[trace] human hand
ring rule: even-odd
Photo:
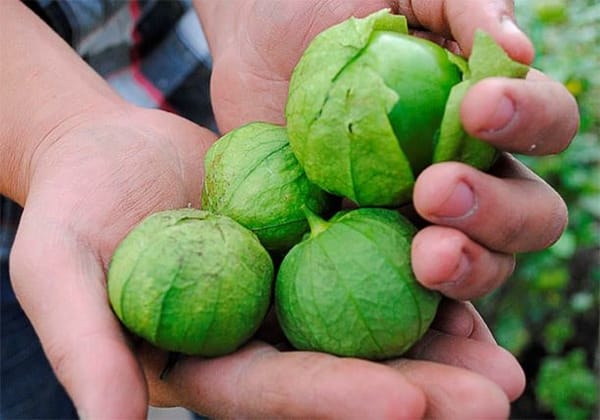
[[[67,390],[83,418],[144,418],[147,408],[148,391],[139,363],[108,303],[105,274],[115,247],[130,229],[146,215],[164,209],[198,205],[202,182],[202,162],[205,150],[214,139],[214,134],[174,115],[159,111],[141,110],[118,103],[109,110],[95,108],[57,124],[39,144],[27,167],[25,189],[21,187],[24,209],[10,259],[11,281],[19,302],[33,325],[56,375]]]
[[[148,378],[143,377],[136,358],[107,304],[104,286],[104,277],[107,261],[118,241],[144,214],[164,208],[196,203],[200,186],[192,183],[201,173],[202,144],[198,145],[198,138],[211,139],[208,133],[167,114],[149,111],[93,126],[77,124],[56,127],[43,147],[36,149],[25,212],[12,256],[11,267],[15,288],[41,339],[55,369],[84,416],[97,417],[143,417],[148,399],[155,404],[184,405],[207,413],[247,416],[265,414],[284,416],[299,413],[337,415],[346,410],[354,416],[368,410],[370,416],[377,407],[388,413],[435,415],[461,409],[460,417],[506,416],[508,396],[514,399],[522,389],[522,374],[513,358],[494,345],[473,312],[457,310],[461,315],[444,315],[438,328],[443,334],[430,333],[424,341],[431,340],[430,345],[416,346],[413,356],[463,367],[471,371],[426,362],[400,361],[395,371],[379,364],[310,353],[292,352],[280,353],[270,346],[255,342],[234,355],[203,361],[196,358],[185,358],[164,381],[157,381],[154,366],[162,368],[161,353],[143,348],[140,357]],[[455,405],[460,392],[483,397],[469,399],[473,404]],[[129,148],[114,150],[118,142],[101,142],[124,137]],[[85,156],[78,154],[75,146],[89,142]],[[431,376],[437,382],[447,378],[442,386],[433,387]],[[162,176],[149,179],[148,168]],[[147,394],[145,380],[150,386]]]
[[[213,5],[198,0],[196,5],[207,33],[214,60],[212,88],[213,104],[219,128],[225,132],[248,121],[257,120],[284,123],[284,112],[290,75],[302,52],[316,34],[352,15],[363,16],[385,7],[406,16],[416,33],[436,41],[455,51],[469,53],[475,29],[482,28],[493,36],[513,59],[529,64],[533,58],[533,49],[529,39],[515,26],[512,1],[416,1],[408,2],[387,0],[353,1],[330,0],[295,2],[272,0],[255,0]],[[560,197],[541,179],[505,153],[488,175],[460,163],[441,163],[427,168],[417,179],[414,192],[414,206],[421,217],[434,224],[420,231],[415,239],[412,252],[413,269],[420,282],[453,298],[468,299],[480,296],[498,286],[511,274],[514,267],[513,253],[530,251],[548,247],[563,233],[567,219],[566,206]],[[568,146],[578,128],[578,111],[575,101],[565,88],[533,69],[525,80],[491,78],[474,85],[462,103],[461,116],[464,127],[471,134],[494,145],[503,151],[537,155],[556,153]]]
[[[168,357],[165,352],[157,352],[142,343],[139,349],[150,388],[154,393],[151,402],[159,406],[183,406],[212,417],[222,418],[360,418],[507,418],[509,413],[509,403],[520,395],[524,387],[524,376],[514,357],[496,345],[488,329],[470,304],[447,300],[443,302],[430,331],[410,351],[405,357],[380,363],[351,358],[342,358],[323,353],[289,350],[273,318],[268,319],[256,338],[234,354],[212,359],[186,357],[178,361],[165,378],[158,379]]]
[[[353,415],[416,417],[454,414],[458,417],[507,417],[510,401],[523,392],[523,375],[514,358],[496,345],[486,327],[470,305],[446,302],[433,329],[412,350],[412,356],[421,360],[401,359],[382,364],[309,352],[279,351],[280,338],[267,325],[260,337],[232,355],[210,359],[184,357],[162,380],[159,375],[166,364],[168,353],[125,335],[107,303],[105,275],[112,253],[125,234],[145,215],[162,209],[197,205],[201,187],[201,160],[207,145],[215,138],[211,133],[168,113],[126,107],[109,116],[96,115],[59,125],[42,141],[32,162],[26,204],[11,257],[11,276],[16,294],[36,330],[55,371],[84,418],[143,418],[148,403],[161,406],[183,406],[210,416],[239,417],[317,417]],[[468,402],[454,404],[464,394],[471,395]]]

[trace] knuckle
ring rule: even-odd
[[[568,223],[568,209],[565,202],[557,193],[553,191],[554,198],[551,200],[546,200],[546,205],[544,211],[545,216],[541,217],[539,213],[531,215],[526,212],[515,212],[510,221],[502,225],[498,232],[497,241],[494,245],[495,249],[508,253],[537,251],[547,248],[553,244],[559,239],[566,228]]]
[[[482,261],[482,264],[473,277],[472,295],[467,297],[472,299],[481,297],[491,292],[505,282],[511,275],[515,268],[515,259],[513,255],[509,254],[490,254],[488,259],[486,261]],[[496,267],[494,268],[490,268],[490,264]]]
[[[546,147],[541,149],[539,153],[560,153],[566,150],[570,146],[576,135],[579,129],[580,123],[580,119],[578,105],[574,97],[568,92],[564,86],[560,85],[560,89],[564,96],[568,98],[566,102],[562,102],[563,106],[550,108],[546,112],[545,118],[538,124],[532,126],[545,127],[538,135],[542,144],[546,142]]]
[[[490,254],[489,257],[482,265],[473,280],[473,296],[470,298],[479,298],[491,292],[505,282],[511,275],[515,268],[515,259],[513,255],[509,254]],[[495,269],[490,269],[490,265],[495,265]]]

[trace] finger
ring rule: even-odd
[[[461,49],[468,55],[471,50],[475,30],[479,28],[489,33],[507,52],[514,59],[520,62],[528,64],[532,62],[534,55],[533,47],[527,36],[515,25],[513,2],[509,0],[496,0],[483,2],[479,0],[441,0],[415,1],[399,0],[398,12],[407,16],[411,24],[425,28],[435,33],[441,34],[457,41]]]
[[[443,299],[439,307],[436,316],[431,326],[431,328],[445,334],[460,337],[470,338],[479,341],[496,344],[494,337],[481,316],[470,302],[465,302],[449,299]]]
[[[430,222],[460,230],[478,243],[496,252],[507,253],[523,252],[544,249],[556,241],[563,232],[567,222],[567,210],[564,201],[554,190],[515,159],[507,155],[503,155],[497,166],[499,172],[513,177],[501,178],[480,172],[469,166],[461,163],[450,162],[433,165],[423,171],[416,182],[413,196],[415,208],[420,215]]]
[[[438,290],[446,296],[451,298],[463,300],[480,297],[495,289],[501,284],[512,274],[515,264],[513,255],[507,254],[492,252],[472,240],[462,232],[452,228],[434,225],[422,229],[412,241],[411,259],[414,273],[421,284],[430,289]],[[433,265],[430,261],[437,261]]]
[[[31,210],[35,204],[29,204],[24,212],[11,256],[11,276],[18,299],[38,334],[46,354],[57,376],[71,397],[81,417],[86,418],[142,418],[146,416],[147,404],[146,389],[143,376],[108,305],[104,285],[104,276],[99,263],[91,252],[82,252],[83,244],[50,221],[46,223],[42,214]]]
[[[506,350],[492,343],[480,341],[468,338],[449,335],[431,329],[406,355],[412,359],[425,360],[465,369],[478,374],[488,379],[500,387],[509,400],[513,401],[521,395],[525,386],[525,375],[516,358]]]
[[[536,155],[542,155],[560,152],[569,146],[579,127],[579,115],[576,101],[563,85],[550,79],[537,71],[531,71],[527,80],[500,78],[489,78],[474,85],[468,92],[461,106],[461,116],[465,129],[474,136],[490,143],[505,151]]]
[[[425,391],[427,402],[427,410],[423,418],[464,419],[493,419],[508,418],[510,407],[508,398],[495,383],[476,373],[450,366],[423,361],[401,359],[389,362],[388,365],[397,369],[411,382]]]
[[[322,418],[326,417],[353,418],[421,418],[424,411],[424,396],[421,390],[409,382],[399,373],[383,365],[362,360],[336,357],[322,353],[310,352],[280,352],[265,343],[254,342],[238,352],[228,356],[212,359],[185,358],[179,362],[162,383],[162,394],[151,399],[151,403],[158,402],[163,404],[174,401],[196,412],[213,417],[226,418],[246,417],[251,418]],[[150,389],[154,389],[153,381],[157,381],[157,371],[149,372]]]

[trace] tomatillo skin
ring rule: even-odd
[[[431,163],[436,134],[442,119],[446,102],[452,87],[461,81],[461,71],[450,53],[432,42],[407,35],[406,19],[383,10],[362,19],[352,18],[322,32],[310,44],[293,72],[286,109],[288,132],[292,148],[310,180],[331,193],[349,198],[360,206],[397,206],[410,201],[415,178],[423,168]]]
[[[263,122],[252,122],[231,131],[223,136],[211,146],[205,157],[205,177],[201,200],[203,209],[230,217],[254,232],[269,251],[277,253],[285,252],[301,240],[303,235],[308,231],[308,224],[301,207],[306,206],[318,214],[330,214],[337,210],[340,200],[324,191],[309,181],[291,149],[285,127]]]
[[[270,304],[274,272],[272,260],[253,233],[230,218],[199,210],[188,208],[158,212],[147,217],[131,231],[119,245],[112,258],[107,276],[109,299],[114,312],[128,330],[162,349],[186,354],[210,357],[223,355],[234,351],[251,337],[261,324]]]
[[[302,350],[320,351],[338,355],[378,360],[399,356],[411,347],[428,329],[435,316],[440,298],[439,293],[424,288],[415,279],[410,263],[410,245],[416,229],[396,211],[382,208],[360,208],[355,210],[339,212],[327,222],[308,212],[311,233],[309,237],[291,249],[282,262],[277,275],[275,290],[275,307],[282,330],[295,348]]]

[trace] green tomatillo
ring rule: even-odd
[[[472,55],[483,59],[469,62],[432,42],[409,35],[405,18],[383,10],[361,19],[351,18],[320,33],[309,45],[294,70],[290,83],[286,114],[288,132],[292,148],[310,180],[328,192],[349,198],[360,206],[397,206],[410,201],[415,178],[426,167],[435,161],[460,160],[486,170],[493,162],[496,152],[491,146],[465,135],[460,122],[459,107],[463,96],[474,81],[490,76],[523,77],[528,68],[509,59],[490,37],[481,32],[476,35]],[[471,81],[471,74],[478,74],[478,79]],[[442,142],[453,143],[450,147],[443,146]]]
[[[424,288],[416,281],[410,265],[410,245],[416,229],[395,210],[376,208],[362,208],[340,212],[327,222],[307,211],[311,229],[310,236],[290,250],[282,262],[276,279],[275,298],[277,315],[284,333],[297,349],[321,351],[343,356],[350,356],[377,360],[399,356],[415,343],[426,332],[435,316],[440,297],[438,293]]]
[[[261,324],[270,304],[274,268],[270,256],[253,233],[229,218],[194,209],[181,209],[159,212],[146,218],[128,234],[118,247],[111,261],[108,276],[108,294],[113,310],[128,330],[162,349],[187,354],[206,356],[218,356],[232,352],[252,336]]]
[[[301,240],[303,235],[308,231],[308,224],[302,210],[303,205],[319,214],[329,214],[339,204],[339,200],[310,182],[290,148],[287,133],[284,127],[262,122],[253,122],[233,130],[222,137],[212,145],[205,158],[205,177],[202,198],[203,209],[230,217],[254,232],[268,250],[284,252]]]

